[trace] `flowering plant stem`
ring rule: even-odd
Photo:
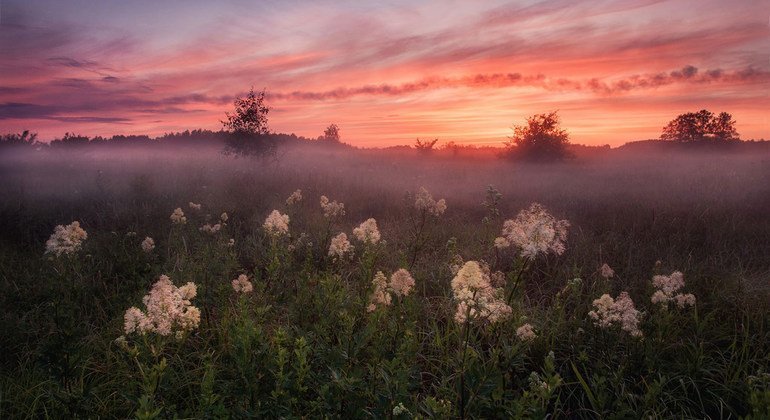
[[[465,366],[467,350],[470,334],[470,327],[471,329],[470,321],[471,305],[468,305],[464,325],[461,363],[460,376],[459,389],[458,391],[460,399],[459,410],[461,419],[465,418],[466,401],[465,396]],[[474,291],[472,300],[474,300],[476,296],[476,292]]]
[[[514,279],[514,283],[508,296],[507,300],[507,304],[510,306],[514,295],[517,289],[520,282],[521,277],[523,273],[528,267],[530,263],[531,259],[526,259],[520,268]]]
[[[408,269],[411,271],[417,259],[421,244],[420,243],[421,238],[426,224],[427,216],[427,210],[422,210],[420,214],[420,218],[419,222],[415,226],[416,229],[415,238],[412,248],[412,255]]]

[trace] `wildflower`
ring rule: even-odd
[[[503,225],[502,236],[512,245],[519,249],[522,257],[532,259],[538,255],[550,252],[560,255],[565,251],[564,241],[566,240],[569,222],[565,220],[558,221],[546,211],[544,207],[537,203],[533,203],[529,208],[520,212],[515,219],[506,220]]]
[[[614,277],[614,271],[608,264],[604,263],[601,267],[600,270],[600,274],[603,278],[608,279]]]
[[[133,237],[137,236],[137,233],[133,231],[130,231],[126,233],[126,237]]]
[[[141,245],[141,249],[146,253],[149,253],[153,251],[155,247],[155,243],[153,239],[151,237],[147,237],[142,241]]]
[[[143,298],[146,312],[134,307],[129,308],[124,315],[124,333],[129,334],[136,332],[143,334],[152,332],[166,337],[174,332],[186,332],[197,328],[200,322],[200,310],[189,302],[197,295],[197,287],[192,281],[180,287],[174,286],[169,277],[162,274],[148,295]]]
[[[296,189],[288,198],[287,197],[286,204],[290,206],[299,202],[302,200],[302,192],[300,189]]]
[[[187,222],[187,218],[185,217],[184,213],[181,208],[176,208],[173,212],[170,217],[172,223],[177,224],[184,224]]]
[[[391,302],[391,294],[397,297],[408,296],[411,292],[415,285],[415,280],[407,270],[402,268],[392,274],[389,281],[381,271],[378,271],[373,280],[374,290],[370,298],[370,302],[367,308],[368,313],[374,311],[378,305],[390,306]]]
[[[118,337],[113,341],[114,343],[115,344],[121,348],[126,349],[127,349],[128,345],[125,335],[122,335]]]
[[[595,309],[588,313],[589,317],[593,319],[595,325],[604,329],[612,327],[614,325],[620,325],[621,329],[626,332],[635,337],[640,337],[642,334],[639,328],[641,313],[635,309],[634,303],[626,291],[620,293],[617,299],[613,299],[610,295],[605,294],[592,302]]]
[[[674,297],[674,299],[678,307],[683,308],[687,306],[694,306],[696,301],[695,296],[692,294],[679,294]]]
[[[197,204],[192,202],[189,202],[188,204],[190,208],[190,209],[197,210],[201,210],[202,206],[201,204]]]
[[[407,296],[415,285],[415,281],[409,272],[405,269],[401,268],[391,275],[389,285],[391,289],[396,296]]]
[[[381,238],[377,225],[375,218],[370,218],[360,224],[359,227],[353,229],[353,235],[360,241],[366,243],[376,244]]]
[[[510,242],[504,237],[496,237],[494,241],[494,247],[498,249],[502,249],[506,248],[510,246]]]
[[[266,219],[263,226],[269,235],[279,236],[288,233],[289,215],[283,215],[276,210],[273,210],[269,216]]]
[[[409,410],[404,406],[402,402],[401,401],[398,405],[393,408],[392,413],[393,416],[398,416],[402,414],[411,414]]]
[[[485,273],[477,261],[468,261],[459,270],[451,283],[454,298],[457,303],[457,310],[455,316],[455,320],[460,323],[465,322],[467,318],[483,320],[493,322],[507,318],[512,313],[512,309],[505,303],[501,296],[502,289],[493,287],[490,282],[489,275]]]
[[[213,225],[211,225],[207,223],[208,224],[206,224],[199,228],[200,231],[213,235],[220,231],[222,226],[219,222]]]
[[[231,238],[228,242],[227,246],[228,245],[230,247],[234,247],[235,243],[235,242],[234,238]]]
[[[381,271],[378,271],[372,281],[374,287],[374,291],[370,297],[370,302],[367,308],[368,313],[374,311],[378,305],[390,306],[391,302],[391,296],[388,290],[387,278],[385,276]]]
[[[441,216],[445,211],[447,207],[445,199],[442,199],[435,201],[429,192],[422,186],[416,195],[415,207],[418,211],[425,212],[436,217]]]
[[[329,249],[328,254],[329,256],[333,256],[341,258],[348,252],[352,251],[352,246],[349,241],[346,234],[343,232],[332,238]]]
[[[531,324],[526,323],[516,329],[516,335],[519,340],[524,341],[531,341],[535,339],[536,335],[533,328]]]
[[[661,275],[655,275],[652,280],[653,286],[657,289],[651,297],[652,303],[665,305],[672,301],[676,303],[678,307],[683,308],[687,306],[694,306],[695,302],[695,295],[676,293],[685,286],[684,278],[682,273],[678,271],[674,271],[671,275],[667,276]]]
[[[253,291],[253,284],[249,281],[248,276],[244,274],[241,274],[235,279],[231,281],[233,289],[237,292],[248,293]]]
[[[223,222],[227,222],[229,219],[228,213],[224,212],[220,215],[220,220]]]
[[[326,196],[322,195],[320,199],[320,204],[326,218],[332,218],[345,215],[344,204],[336,201],[330,201]]]
[[[78,221],[74,221],[67,226],[59,225],[55,227],[54,232],[46,242],[46,253],[54,254],[58,257],[62,254],[72,254],[80,250],[82,243],[88,236],[85,230],[82,229]]]

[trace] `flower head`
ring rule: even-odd
[[[190,300],[196,296],[197,292],[196,284],[189,282],[181,287],[175,287],[168,276],[162,275],[153,286],[149,294],[142,299],[147,310],[143,311],[135,307],[128,308],[124,316],[124,333],[129,334],[136,332],[143,334],[148,333],[154,333],[165,336],[175,333],[190,331],[198,327],[200,320],[200,310],[196,307],[192,306]]]
[[[336,201],[330,201],[324,194],[320,198],[320,205],[323,211],[326,218],[332,218],[345,215],[344,204]]]
[[[436,217],[441,216],[446,211],[447,207],[445,199],[441,199],[437,201],[433,199],[432,195],[422,186],[416,195],[415,204],[415,208],[419,211],[423,212],[423,211]]]
[[[457,308],[455,316],[455,320],[460,323],[464,322],[468,319],[493,322],[507,318],[512,312],[511,307],[506,304],[502,297],[503,288],[496,288],[491,285],[489,274],[475,261],[468,261],[458,271],[451,283],[454,299],[457,303]]]
[[[390,288],[396,296],[405,296],[409,295],[412,289],[415,285],[415,281],[409,272],[405,269],[401,268],[392,274],[390,278]]]
[[[670,302],[674,301],[680,309],[689,306],[694,306],[696,300],[694,294],[688,294],[676,293],[685,286],[684,278],[682,273],[678,271],[674,271],[671,275],[667,276],[661,275],[655,275],[652,280],[653,286],[657,289],[653,294],[651,298],[652,303],[666,305]]]
[[[181,208],[176,208],[171,215],[170,218],[173,224],[184,224],[187,222],[187,218],[185,217],[184,213]]]
[[[566,219],[558,221],[545,210],[544,206],[534,202],[529,208],[520,212],[515,219],[506,220],[503,225],[502,235],[509,243],[519,249],[522,257],[532,259],[539,255],[551,252],[560,256],[565,250],[565,244],[569,223]]]
[[[283,235],[288,233],[289,215],[283,215],[279,212],[274,209],[266,219],[263,225],[264,228],[268,234],[274,236],[278,236]]]
[[[349,253],[353,248],[347,237],[347,235],[343,232],[332,238],[329,249],[328,254],[330,256],[341,258],[345,256],[345,254]]]
[[[519,340],[524,341],[532,341],[537,337],[531,324],[526,323],[516,329],[516,335]]]
[[[80,250],[82,243],[88,236],[85,230],[82,229],[78,221],[74,221],[70,224],[66,226],[60,225],[55,226],[54,232],[46,242],[46,253],[54,254],[58,257],[62,254],[72,254]]]
[[[240,274],[236,279],[232,280],[232,286],[235,291],[243,293],[248,293],[253,291],[253,284],[249,281],[248,276],[244,274]]]
[[[287,197],[286,204],[290,206],[299,202],[302,200],[302,192],[300,189],[296,189],[288,198]]]
[[[613,299],[610,295],[604,294],[593,302],[594,309],[588,313],[589,317],[593,319],[596,326],[605,329],[612,327],[614,325],[619,325],[623,331],[627,332],[634,337],[640,337],[642,333],[639,328],[641,313],[635,309],[634,303],[626,291],[620,293],[617,299]]]
[[[372,312],[380,305],[389,306],[391,303],[391,296],[388,290],[387,277],[380,271],[378,271],[372,281],[374,288],[372,295],[370,297],[370,302],[367,308],[367,312]]]
[[[603,278],[608,279],[614,277],[614,271],[608,264],[604,263],[601,267],[600,270],[600,274]]]
[[[220,231],[222,226],[219,222],[213,225],[206,223],[208,224],[206,224],[199,228],[200,231],[213,235]]]
[[[201,210],[202,206],[201,204],[197,204],[193,202],[189,202],[188,204],[190,208],[190,209],[195,210]]]
[[[366,243],[376,244],[381,238],[377,225],[375,218],[370,218],[360,224],[359,227],[353,229],[353,235],[360,241]]]
[[[151,237],[147,237],[142,241],[141,245],[141,249],[146,253],[149,253],[153,251],[155,247],[155,243],[153,239]]]

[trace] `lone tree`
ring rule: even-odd
[[[417,137],[414,147],[418,152],[423,154],[427,154],[431,153],[434,149],[434,147],[438,141],[438,137],[432,140],[421,140]]]
[[[324,130],[324,134],[321,136],[319,136],[319,140],[323,141],[327,141],[337,143],[341,142],[340,129],[337,124],[332,123]]]
[[[514,158],[535,161],[550,161],[561,160],[570,156],[568,149],[569,137],[567,132],[559,127],[559,118],[556,111],[548,113],[540,114],[529,117],[525,125],[517,125],[513,126],[514,133],[505,144],[508,150],[508,155]]]
[[[228,133],[227,143],[225,149],[225,153],[240,155],[266,155],[273,154],[275,147],[269,135],[267,116],[270,110],[264,103],[265,89],[255,94],[253,86],[245,98],[237,97],[234,102],[235,109],[233,114],[226,112],[227,121],[222,121],[224,131]]]
[[[716,115],[704,109],[697,112],[690,112],[681,114],[667,124],[663,129],[660,139],[669,141],[688,142],[711,141],[720,141],[739,140],[739,135],[735,128],[736,123],[730,114],[725,112]]]

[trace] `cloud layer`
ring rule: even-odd
[[[734,113],[743,138],[767,137],[770,126],[763,110],[770,108],[770,63],[767,56],[770,44],[766,5],[749,1],[726,7],[719,1],[605,1],[589,4],[564,1],[457,3],[448,8],[445,2],[270,2],[148,2],[73,2],[5,0],[0,23],[0,131],[38,130],[44,139],[68,132],[87,134],[151,134],[202,127],[215,129],[234,98],[251,88],[268,90],[272,129],[315,137],[332,121],[342,126],[343,139],[362,146],[411,143],[415,137],[438,137],[444,140],[497,144],[530,114],[559,109],[565,126],[579,143],[612,143],[657,136],[662,125],[679,113],[703,108]]]

